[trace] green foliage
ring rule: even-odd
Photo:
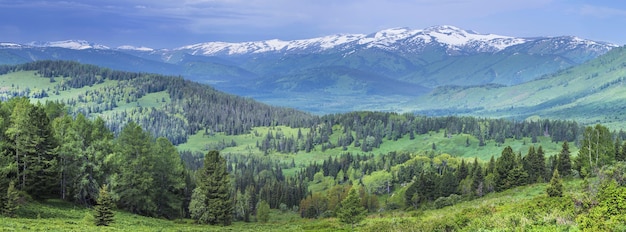
[[[20,199],[19,192],[15,187],[15,185],[13,181],[11,181],[7,189],[6,198],[2,207],[2,215],[9,217],[13,217],[15,216],[15,212],[19,209],[19,201]]]
[[[260,201],[257,207],[257,213],[256,211],[257,220],[260,222],[266,223],[269,221],[270,217],[270,207],[268,203],[266,201],[262,200],[263,201]]]
[[[16,187],[36,198],[42,198],[49,197],[54,194],[56,185],[55,181],[57,168],[53,150],[56,145],[51,131],[50,120],[41,104],[33,105],[25,98],[14,98],[2,105],[7,108],[10,113],[8,122],[9,124],[4,134],[8,140],[5,145],[7,149],[3,155],[13,157],[9,165],[11,167],[11,175],[17,178]]]
[[[182,206],[183,194],[183,190],[185,186],[184,177],[185,172],[179,153],[171,142],[163,137],[159,137],[153,147],[153,151],[155,158],[155,164],[153,172],[154,186],[161,186],[160,190],[155,193],[154,198],[157,215],[169,218],[176,218],[182,216],[180,214]]]
[[[98,197],[96,206],[94,208],[94,220],[96,226],[107,226],[114,222],[114,214],[113,210],[114,204],[111,197],[108,192],[108,185],[103,185],[100,189]]]
[[[376,171],[364,177],[363,177],[362,181],[368,193],[373,193],[377,194],[390,193],[391,189],[392,181],[392,175],[386,171]]]
[[[205,156],[203,168],[198,172],[199,176],[197,180],[197,186],[193,193],[190,205],[190,209],[191,217],[199,223],[215,225],[220,224],[225,226],[232,224],[232,215],[233,207],[230,192],[230,178],[226,169],[226,160],[220,156],[219,151],[211,151]]]
[[[570,175],[572,166],[570,156],[569,146],[567,141],[564,141],[563,143],[561,152],[558,154],[557,161],[557,168],[559,172],[562,176],[566,177]]]
[[[352,225],[350,226],[354,228],[354,225],[365,219],[367,211],[360,204],[361,199],[360,199],[356,189],[352,188],[349,193],[347,197],[341,202],[341,208],[338,210],[337,215],[341,222]]]
[[[580,149],[576,161],[576,167],[582,177],[591,176],[595,176],[601,167],[610,163],[615,160],[615,147],[613,142],[612,135],[607,127],[598,124],[594,127],[586,127],[583,136]]]
[[[555,169],[551,178],[549,186],[546,188],[546,192],[549,197],[562,197],[563,195],[563,184],[561,179],[559,175],[558,169]]]
[[[620,186],[613,180],[611,180],[601,185],[598,195],[598,205],[590,209],[588,213],[580,215],[576,220],[579,224],[580,229],[583,231],[621,231],[625,229],[626,217],[626,187]]]
[[[514,154],[511,147],[508,146],[504,148],[501,156],[497,159],[496,164],[497,179],[496,182],[496,190],[500,191],[514,187],[523,185],[527,183],[528,174],[521,166]]]
[[[156,161],[155,157],[151,149],[151,136],[146,132],[137,124],[131,122],[125,126],[117,139],[116,152],[112,158],[114,174],[111,177],[111,185],[113,194],[118,206],[131,212],[146,215],[150,215],[156,213],[156,205],[154,195],[157,191],[166,186],[158,186],[154,185],[154,168]]]

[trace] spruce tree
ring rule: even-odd
[[[114,206],[112,199],[108,192],[108,185],[104,185],[100,188],[99,195],[97,200],[97,204],[94,208],[94,217],[96,226],[107,226],[111,224],[114,220],[113,206]]]
[[[569,176],[571,171],[572,166],[571,164],[569,146],[566,140],[562,145],[562,149],[558,156],[557,164],[557,168],[559,172],[562,176]]]
[[[343,222],[351,225],[353,229],[355,224],[363,220],[366,216],[366,209],[360,204],[361,200],[355,188],[352,188],[349,193],[347,197],[341,202],[341,207],[337,214],[341,222]]]
[[[6,217],[11,217],[15,216],[15,212],[19,207],[18,200],[19,202],[19,193],[17,189],[15,188],[15,184],[12,180],[9,185],[7,190],[6,201],[3,207],[2,211],[3,215],[8,216]]]
[[[553,173],[552,177],[550,181],[550,185],[547,187],[546,191],[549,197],[562,197],[563,193],[563,186],[562,181],[559,175],[558,169],[555,169]]]
[[[199,176],[197,186],[193,193],[189,208],[191,215],[198,223],[215,225],[217,224],[230,225],[232,221],[233,206],[231,201],[230,192],[230,179],[226,167],[226,160],[220,156],[218,151],[211,151],[205,156],[203,168],[199,170]]]

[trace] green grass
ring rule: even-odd
[[[483,231],[487,230],[500,231],[518,230],[527,231],[577,231],[573,209],[561,207],[568,204],[580,194],[582,180],[564,180],[565,197],[553,199],[546,197],[545,190],[547,183],[535,184],[516,188],[497,193],[490,193],[483,197],[439,209],[424,209],[412,211],[395,210],[369,214],[367,218],[355,227],[355,231],[434,231],[448,226],[458,231]],[[115,223],[106,227],[98,227],[93,224],[90,209],[59,200],[47,200],[43,202],[31,202],[22,206],[18,211],[18,218],[0,217],[0,231],[350,231],[350,227],[340,222],[335,218],[311,219],[300,218],[298,214],[291,211],[282,212],[278,210],[271,210],[269,223],[243,222],[235,222],[229,227],[203,225],[199,225],[188,219],[167,220],[140,216],[121,211],[115,211]]]
[[[624,80],[626,72],[621,66],[626,60],[624,55],[626,48],[616,48],[605,55],[581,65],[548,76],[544,78],[516,85],[498,88],[477,87],[458,89],[440,89],[420,97],[405,105],[404,108],[417,110],[454,109],[450,113],[460,110],[475,109],[466,114],[487,117],[524,119],[525,117],[538,116],[545,118],[569,120],[575,120],[583,124],[593,124],[600,123],[610,125],[614,130],[626,129],[626,115],[624,115],[624,98],[626,98]]]
[[[408,152],[414,154],[449,154],[453,156],[471,159],[478,157],[481,161],[486,162],[493,156],[498,158],[505,146],[511,146],[514,152],[526,155],[530,146],[542,147],[547,157],[560,153],[562,143],[553,143],[549,137],[538,137],[538,142],[533,144],[530,137],[519,140],[507,139],[504,144],[499,145],[492,140],[487,140],[485,146],[478,146],[478,139],[470,135],[464,134],[456,134],[445,137],[443,130],[422,135],[415,135],[415,139],[410,140],[408,135],[395,141],[384,139],[380,148],[376,148],[365,154],[386,154],[393,151],[402,152]],[[196,134],[189,137],[188,142],[178,145],[179,150],[197,151],[204,153],[208,152],[206,146],[223,141],[227,142],[234,141],[238,146],[225,148],[221,153],[235,155],[264,155],[256,146],[257,141],[262,142],[266,133],[270,130],[274,135],[279,131],[288,137],[297,135],[298,128],[291,128],[283,126],[276,127],[257,127],[247,134],[230,136],[219,133],[211,135],[204,135],[204,131],[200,131]],[[286,154],[274,152],[268,155],[283,162],[289,162],[293,159],[296,164],[296,168],[283,170],[288,174],[312,162],[322,162],[330,156],[337,156],[346,152],[354,154],[364,154],[358,147],[348,146],[346,151],[339,147],[322,151],[320,144],[309,153],[300,150],[297,154]],[[336,141],[341,134],[341,128],[334,128],[334,134],[330,137],[330,141]],[[571,144],[570,149],[571,154],[577,154],[577,148]],[[309,129],[301,128],[302,133],[306,135]],[[466,138],[470,138],[470,146],[466,146]],[[437,150],[431,150],[433,142]]]
[[[87,208],[58,200],[47,200],[43,202],[30,202],[19,209],[17,218],[0,217],[0,231],[301,231],[308,227],[318,227],[340,228],[341,224],[322,221],[315,221],[300,218],[297,214],[291,211],[283,212],[276,210],[271,210],[269,223],[243,222],[235,222],[230,227],[195,224],[191,219],[184,219],[168,220],[141,216],[121,211],[115,211],[114,223],[109,226],[95,226],[93,222],[92,211]]]
[[[431,209],[412,211],[391,211],[375,215],[370,215],[362,225],[362,231],[376,231],[385,227],[392,231],[435,231],[449,228],[458,231],[576,231],[575,215],[573,211],[556,207],[549,208],[545,206],[559,206],[572,203],[572,197],[580,192],[581,179],[564,181],[566,196],[552,199],[547,197],[545,191],[546,183],[523,186],[497,193],[490,193],[483,197],[439,209]]]

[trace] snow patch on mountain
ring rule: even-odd
[[[117,49],[122,50],[142,51],[146,52],[150,52],[155,50],[155,49],[147,47],[142,46],[138,47],[133,46],[129,45],[125,45],[117,47]]]
[[[23,48],[24,46],[20,44],[7,42],[0,42],[0,47],[5,48]]]
[[[192,50],[191,54],[195,55],[199,54],[206,55],[224,54],[231,55],[255,53],[290,51],[306,50],[313,49],[319,51],[328,49],[357,40],[363,37],[365,35],[355,34],[340,34],[338,35],[334,35],[310,39],[286,41],[276,39],[270,40],[238,43],[218,42],[211,42],[195,44],[178,48],[174,50]]]
[[[31,42],[29,45],[36,47],[56,47],[76,50],[93,49],[99,49],[103,50],[110,49],[109,47],[102,45],[88,42],[84,40],[65,40],[65,41],[43,42]]]

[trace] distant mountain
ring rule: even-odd
[[[84,41],[37,42],[24,45],[9,43],[0,43],[0,64],[15,64],[44,59],[71,60],[128,71],[152,72],[171,75],[180,75],[195,81],[212,84],[217,88],[232,93],[255,98],[281,105],[310,110],[319,113],[336,112],[323,104],[316,108],[310,108],[322,101],[330,101],[334,98],[346,100],[337,108],[348,111],[360,105],[368,104],[372,110],[395,110],[387,107],[399,101],[409,101],[416,96],[426,94],[432,89],[444,86],[471,86],[491,84],[507,85],[518,85],[585,62],[609,51],[617,46],[612,44],[582,39],[573,36],[521,38],[491,34],[483,34],[450,26],[437,26],[424,29],[394,28],[368,34],[342,34],[292,41],[274,40],[235,43],[221,42],[201,43],[169,49],[155,49],[144,47],[124,46],[113,48]],[[312,95],[301,102],[294,103],[293,99],[298,93]]]

